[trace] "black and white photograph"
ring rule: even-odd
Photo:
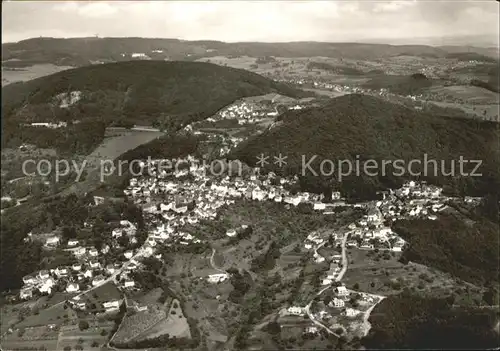
[[[380,0],[33,1],[2,1],[1,208],[0,276],[0,351],[131,351],[500,350],[500,1],[491,0],[448,1],[442,0]]]

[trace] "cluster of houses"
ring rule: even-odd
[[[165,221],[159,224],[153,236],[159,240],[179,236],[178,230],[174,229],[189,223],[193,224],[202,219],[214,219],[217,215],[217,211],[221,206],[230,205],[238,198],[244,198],[257,201],[271,201],[296,206],[302,203],[309,204],[319,211],[324,211],[330,208],[333,204],[323,204],[324,195],[319,195],[305,192],[293,194],[285,187],[296,182],[298,177],[288,179],[283,177],[279,181],[273,181],[276,177],[272,172],[264,176],[251,175],[247,177],[240,176],[234,177],[229,176],[216,178],[210,177],[208,167],[192,156],[188,156],[182,159],[171,159],[169,165],[183,164],[188,166],[182,167],[173,167],[168,171],[158,166],[163,160],[150,160],[149,174],[138,178],[132,178],[128,186],[124,191],[135,203],[143,206],[145,212],[161,216]],[[332,192],[332,198],[339,199],[341,195],[337,192]],[[194,238],[185,237],[188,242]]]
[[[68,300],[69,305],[75,310],[81,311],[85,311],[89,308],[89,303],[86,299],[79,295],[72,297],[72,299]],[[124,300],[110,300],[102,303],[102,308],[105,313],[113,313],[119,311],[120,307]]]
[[[134,288],[135,282],[127,275],[139,267],[140,263],[136,258],[149,256],[154,253],[149,246],[145,245],[135,252],[130,250],[122,253],[126,261],[123,265],[117,262],[102,265],[111,249],[108,244],[103,245],[99,251],[96,247],[82,245],[79,239],[69,239],[63,249],[73,255],[77,261],[70,266],[61,266],[54,269],[40,271],[22,278],[24,285],[19,294],[20,299],[30,299],[36,291],[42,294],[51,294],[55,286],[63,286],[64,291],[68,293],[79,293],[103,284],[120,274],[119,286],[126,288]],[[110,237],[115,239],[125,236],[129,237],[130,242],[134,243],[137,229],[135,225],[127,220],[121,220],[119,225],[110,232]],[[50,248],[60,247],[62,244],[60,236],[54,235],[46,238],[45,247]],[[91,225],[85,222],[84,226],[88,227]]]
[[[59,121],[61,122],[35,122],[27,124],[24,124],[24,126],[34,127],[38,127],[49,128],[54,129],[67,127],[67,122]]]
[[[267,107],[261,104],[243,101],[239,101],[230,105],[217,113],[214,117],[208,119],[206,120],[210,122],[214,122],[218,120],[229,119],[237,119],[239,124],[257,123],[263,119],[269,117],[274,117],[278,115],[278,110],[268,111]]]

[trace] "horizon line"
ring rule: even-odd
[[[134,39],[157,40],[169,40],[183,42],[211,42],[225,44],[291,44],[295,43],[336,44],[354,44],[377,45],[400,46],[417,46],[440,47],[450,46],[459,47],[463,46],[487,49],[496,49],[500,48],[500,42],[496,42],[496,46],[479,46],[471,44],[453,44],[449,45],[443,44],[439,45],[433,44],[419,44],[415,43],[401,44],[392,44],[388,41],[415,40],[428,40],[433,39],[437,40],[441,39],[467,38],[478,37],[475,35],[455,37],[454,36],[436,37],[419,37],[405,38],[383,39],[364,39],[364,41],[319,41],[309,40],[287,41],[224,41],[212,39],[186,39],[165,37],[117,36],[103,36],[96,35],[94,36],[70,37],[58,37],[46,36],[32,37],[15,41],[2,42],[2,45],[7,44],[16,44],[30,40],[43,39],[65,40],[78,39]],[[484,37],[489,37],[485,35]]]

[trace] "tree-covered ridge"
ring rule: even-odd
[[[298,111],[288,112],[281,116],[283,123],[243,143],[230,156],[252,165],[256,164],[258,155],[263,154],[271,156],[281,154],[288,156],[286,167],[279,168],[272,163],[265,167],[278,173],[302,174],[303,157],[308,160],[317,155],[311,167],[320,175],[320,161],[326,159],[334,161],[349,159],[353,165],[358,158],[361,162],[371,159],[376,160],[380,166],[383,160],[405,160],[406,165],[412,160],[422,160],[421,164],[414,163],[412,169],[413,173],[424,170],[424,154],[430,160],[437,160],[437,176],[434,176],[434,164],[430,163],[427,170],[427,177],[420,178],[440,185],[447,186],[449,190],[457,193],[476,194],[481,195],[500,189],[500,175],[498,169],[499,150],[498,146],[499,132],[497,125],[491,122],[444,117],[422,113],[397,104],[393,104],[371,96],[352,94],[333,99],[322,107],[315,107]],[[342,190],[348,197],[368,198],[378,190],[388,187],[397,188],[410,176],[407,171],[401,177],[389,163],[386,167],[386,175],[382,176],[380,167],[378,176],[360,175],[353,174],[343,178],[338,182],[336,170],[332,176],[317,176],[305,168],[305,175],[301,177],[302,189],[317,192],[330,189],[335,186]],[[481,177],[455,177],[443,176],[441,170],[450,171],[452,159],[456,164],[455,174],[459,174],[458,162],[461,156],[465,160],[482,160]],[[470,163],[464,165],[464,172],[471,172],[474,166]],[[441,159],[445,162],[442,168]]]
[[[410,261],[419,263],[439,269],[467,281],[483,285],[499,281],[500,277],[499,267],[500,263],[500,255],[498,249],[500,245],[498,220],[494,222],[482,217],[473,224],[467,223],[452,215],[441,215],[436,221],[420,219],[397,221],[393,226],[394,231],[409,243],[401,259],[406,262]]]
[[[110,123],[121,118],[128,118],[138,124],[147,125],[164,118],[172,118],[180,121],[182,125],[209,117],[225,106],[243,97],[276,93],[293,97],[304,97],[306,93],[247,71],[200,62],[131,61],[89,66],[65,71],[23,83],[16,83],[3,88],[2,108],[6,117],[29,118],[22,107],[28,104],[28,108],[35,106],[45,106],[52,103],[56,96],[74,91],[82,92],[81,99],[70,108],[71,113],[68,118],[81,119],[92,117],[98,117]]]
[[[368,349],[489,349],[498,347],[498,333],[493,329],[498,320],[494,312],[486,309],[454,308],[452,299],[428,299],[404,292],[400,295],[389,297],[376,306],[369,320],[372,325],[369,335],[362,340],[362,344]]]

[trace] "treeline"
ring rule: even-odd
[[[148,143],[141,145],[134,149],[128,151],[117,158],[121,160],[130,162],[134,160],[147,160],[149,156],[152,159],[158,159],[181,158],[191,154],[192,155],[196,154],[199,144],[199,138],[191,134],[183,133],[179,133],[175,134],[169,134],[163,137],[158,138]]]
[[[465,223],[462,219],[458,218],[453,215],[441,214],[436,221],[421,219],[396,221],[392,227],[396,233],[409,243],[401,258],[405,262],[412,261],[436,268],[467,281],[483,285],[492,281],[499,281],[500,277],[499,269],[500,261],[500,255],[498,249],[500,242],[498,231],[499,225],[498,221],[492,221],[484,217],[477,218],[474,224]]]
[[[376,306],[369,319],[372,326],[368,336],[362,339],[362,344],[368,349],[438,349],[442,350],[451,349],[491,349],[498,346],[498,333],[493,329],[498,320],[495,312],[486,310],[459,308],[452,307],[452,299],[437,299],[425,298],[413,295],[406,291],[399,295],[389,297]]]
[[[307,66],[308,69],[317,69],[327,71],[335,74],[342,75],[360,76],[365,74],[364,72],[355,68],[350,67],[346,66],[338,66],[334,65],[324,62],[317,62],[313,61],[308,63]]]
[[[499,93],[500,91],[500,86],[498,83],[498,79],[496,82],[492,81],[487,81],[487,82],[477,79],[473,79],[472,81],[471,79],[470,85],[475,86],[486,89],[493,92]]]
[[[490,65],[478,66],[481,71],[477,73],[486,73],[488,78],[487,77],[487,82],[479,79],[473,79],[469,84],[476,86],[481,87],[496,93],[500,92],[500,70],[498,64],[498,60],[496,65]]]
[[[251,287],[253,281],[251,275],[246,271],[241,272],[235,268],[231,268],[227,271],[230,276],[230,282],[233,287],[233,289],[230,293],[228,298],[231,302],[236,303],[242,303],[244,297]]]
[[[386,89],[395,94],[402,95],[417,95],[433,85],[435,81],[424,76],[424,75],[417,73],[409,76],[399,75],[379,75],[363,84],[363,87],[374,90]]]
[[[24,239],[29,232],[44,222],[44,215],[41,206],[34,208],[30,208],[25,205],[8,210],[2,214],[1,227],[0,233],[1,237],[0,254],[0,290],[3,291],[20,288],[22,284],[22,277],[31,273],[39,268],[40,263],[42,256],[42,244],[35,242],[25,242]]]

